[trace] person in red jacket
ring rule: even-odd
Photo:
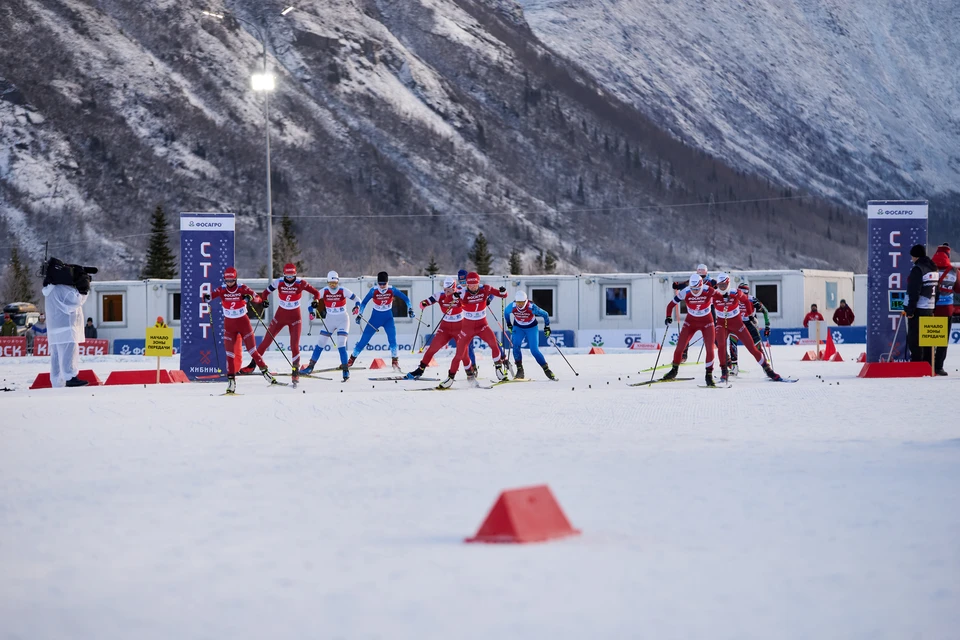
[[[810,312],[804,317],[803,322],[803,327],[807,328],[810,322],[815,321],[822,321],[824,320],[823,316],[819,313],[818,308],[816,304],[812,304]]]
[[[947,317],[948,329],[946,334],[950,335],[950,325],[954,310],[954,295],[958,290],[960,274],[957,269],[952,266],[950,259],[950,246],[945,244],[938,247],[932,259],[939,271],[937,291],[935,300],[934,317]],[[948,346],[936,346],[934,358],[935,364],[934,368],[936,375],[941,376],[948,375],[944,368],[944,364],[947,353]]]
[[[228,383],[227,394],[235,393],[236,385],[235,378],[237,374],[234,349],[238,336],[265,378],[271,385],[277,382],[257,351],[253,328],[246,314],[247,302],[251,301],[257,304],[261,302],[260,297],[250,288],[237,282],[237,270],[233,267],[229,267],[224,270],[223,279],[224,285],[203,296],[205,301],[220,299],[223,310],[224,322],[224,343],[225,347]]]
[[[417,369],[407,374],[408,378],[419,379],[424,373],[434,355],[453,340],[459,349],[459,336],[462,330],[463,313],[456,279],[452,277],[446,277],[443,284],[443,292],[438,296],[432,295],[419,303],[421,310],[434,304],[438,304],[443,313],[441,320],[432,337],[430,344]],[[462,362],[464,366],[469,369],[471,365],[469,354]]]
[[[851,326],[855,320],[855,316],[853,310],[847,304],[845,300],[841,299],[839,307],[835,311],[833,315],[833,321],[838,326]]]
[[[697,272],[689,277],[687,286],[680,290],[667,305],[665,323],[668,327],[673,321],[673,310],[682,302],[686,304],[687,313],[679,334],[671,369],[659,380],[670,381],[677,377],[684,353],[692,336],[697,332],[701,332],[706,352],[705,380],[707,386],[715,386],[713,378],[715,335],[715,325],[713,314],[714,289],[707,285]]]
[[[721,367],[721,383],[726,383],[728,379],[727,356],[725,346],[729,341],[729,337],[734,336],[744,345],[762,368],[764,372],[771,380],[779,381],[783,378],[775,373],[758,347],[742,319],[741,305],[745,305],[750,302],[749,297],[738,289],[732,288],[729,275],[725,273],[719,273],[716,280],[717,287],[713,295],[713,303],[716,314],[716,341],[719,346],[719,356]]]
[[[301,317],[301,298],[305,290],[313,295],[315,299],[320,297],[320,291],[305,281],[297,277],[297,270],[295,264],[289,263],[284,266],[283,277],[274,281],[260,294],[265,308],[268,306],[270,293],[274,291],[278,292],[278,310],[257,350],[260,357],[264,354],[283,327],[288,327],[290,338],[290,345],[292,368],[292,379],[295,383],[299,380]]]
[[[486,317],[487,302],[489,295],[506,299],[507,295],[505,287],[494,288],[487,284],[480,285],[480,275],[471,271],[467,276],[467,286],[465,290],[454,294],[459,296],[463,313],[462,328],[457,340],[457,353],[451,364],[447,379],[440,383],[439,388],[447,389],[451,387],[460,363],[469,359],[469,346],[474,337],[480,337],[489,345],[495,365],[497,378],[501,380],[506,378],[506,357],[499,345],[496,336],[488,325]],[[472,366],[467,372],[468,380],[475,379],[477,371]]]

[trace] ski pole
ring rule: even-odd
[[[419,318],[417,318],[418,324],[417,329],[415,333],[415,337],[411,347],[411,355],[413,355],[415,348],[416,350],[416,345],[417,339],[419,335],[420,326],[424,324],[421,319],[423,312],[422,306],[420,310]]]
[[[660,347],[659,347],[656,360],[655,365],[651,373],[651,382],[654,380],[655,374],[659,364],[659,360],[663,349],[663,345],[666,341],[666,333],[665,331],[663,338],[660,343]]]
[[[271,336],[273,342],[277,347],[290,367],[293,368],[292,362],[287,356],[285,352],[279,344],[277,343],[276,336],[270,332],[269,328],[267,327],[259,313],[257,312],[256,308],[251,305],[250,309],[252,309],[260,324],[260,325],[264,327],[266,333]]]
[[[574,372],[575,376],[579,376],[579,373],[574,369],[560,349],[558,344],[554,338],[553,345],[564,360],[570,369]]]
[[[902,311],[895,332],[888,355],[887,361],[888,363],[892,360],[893,352],[894,348],[896,344],[900,328],[902,324],[903,317],[905,316],[905,311]]]
[[[365,324],[369,325],[369,324],[368,320],[358,313],[357,318],[365,323]],[[380,328],[381,327],[376,327],[374,332],[375,334],[379,332]]]
[[[428,342],[432,341],[433,337],[442,325],[450,310],[446,310],[443,315],[440,322],[438,323],[438,327],[430,334],[429,338],[425,338],[425,344],[419,349],[418,353],[423,353],[426,347]]]

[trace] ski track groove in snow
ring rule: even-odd
[[[956,396],[960,356],[946,361],[951,378],[930,380],[857,380],[858,363],[800,363],[804,348],[775,348],[778,371],[801,378],[793,385],[768,383],[756,365],[721,392],[701,390],[703,368],[688,366],[693,381],[633,389],[625,384],[647,379],[656,354],[568,356],[581,375],[575,378],[560,359],[547,356],[562,381],[514,385],[489,390],[411,394],[401,391],[430,383],[308,380],[297,390],[269,387],[258,375],[239,378],[240,398],[210,397],[222,383],[27,391],[46,362],[0,361],[0,377],[19,390],[2,395],[4,415],[22,417],[0,425],[0,636],[103,638],[335,637],[340,638],[812,638],[949,638],[960,625],[960,510],[954,508],[960,483],[960,430],[949,406],[928,399]],[[466,545],[501,489],[548,482],[581,537],[542,545],[507,546]],[[111,369],[149,368],[150,360],[94,358],[87,362],[104,380]],[[480,362],[481,376],[492,376],[490,361]],[[862,348],[839,347],[849,360]],[[270,353],[268,362],[281,369],[281,357]]]

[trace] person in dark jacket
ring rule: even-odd
[[[84,333],[85,339],[98,339],[98,332],[96,328],[93,323],[93,319],[88,317],[84,329]]]
[[[931,347],[919,347],[919,334],[920,318],[932,316],[934,311],[936,299],[936,291],[939,273],[935,263],[927,256],[925,245],[917,244],[912,247],[910,251],[911,260],[914,264],[907,278],[907,289],[904,312],[908,320],[907,329],[907,343],[911,362],[931,362]]]
[[[0,336],[5,337],[14,337],[18,335],[17,327],[9,314],[4,314],[2,327],[0,327]]]
[[[849,326],[853,325],[855,318],[854,312],[847,304],[845,300],[841,299],[839,304],[841,305],[834,311],[833,320],[837,326]]]

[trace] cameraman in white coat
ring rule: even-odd
[[[90,289],[90,277],[84,273],[73,285],[51,283],[50,275],[45,282],[42,292],[45,297],[45,309],[47,318],[48,342],[51,359],[51,387],[74,387],[87,386],[87,382],[78,378],[80,358],[78,345],[85,340],[82,306],[86,299]]]

